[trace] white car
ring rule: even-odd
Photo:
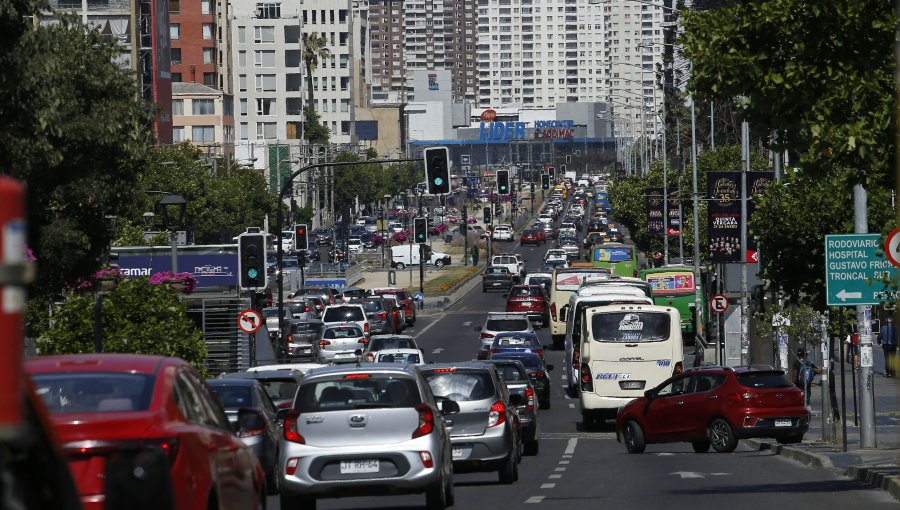
[[[492,238],[497,241],[514,241],[514,232],[511,226],[507,225],[497,225],[493,231]]]
[[[543,223],[547,224],[552,223],[553,219],[552,215],[547,213],[543,213],[538,218],[541,223]]]
[[[406,348],[402,349],[384,349],[372,353],[376,358],[373,362],[386,363],[398,363],[420,365],[425,364],[423,351],[416,349],[411,349]]]
[[[560,260],[568,262],[568,256],[565,250],[561,249],[549,249],[546,253],[544,257],[544,263],[552,260]]]

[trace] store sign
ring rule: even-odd
[[[479,130],[480,139],[486,141],[496,141],[523,140],[529,138],[526,129],[528,123],[520,121],[512,121],[508,122],[496,121],[492,122],[486,121],[483,112]],[[575,127],[574,120],[547,120],[534,122],[534,139],[570,139],[574,138]]]
[[[535,139],[569,139],[574,138],[574,121],[570,120],[562,120],[560,121],[535,121]]]
[[[501,121],[488,123],[483,121],[480,124],[479,132],[481,140],[492,140],[496,141],[513,140],[522,140],[526,138],[526,123],[518,121],[503,122]]]

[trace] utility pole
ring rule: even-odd
[[[739,255],[741,259],[741,299],[740,303],[741,311],[741,365],[750,365],[749,346],[749,311],[748,306],[746,249],[747,243],[747,174],[750,165],[749,142],[749,125],[748,121],[742,121],[742,157],[741,180],[741,226]]]
[[[861,448],[875,448],[874,403],[872,339],[871,324],[871,306],[865,305],[857,305],[857,328],[859,339],[859,405],[860,418],[859,427]],[[867,192],[861,184],[856,184],[853,189],[854,203],[854,232],[860,234],[868,233],[867,216]]]
[[[711,150],[716,150],[714,131],[714,101],[710,101],[710,140]]]
[[[668,233],[669,225],[669,213],[668,209],[669,197],[668,187],[667,164],[666,138],[665,127],[665,94],[663,94],[662,107],[662,148],[663,170],[663,210],[664,226],[663,230],[664,238],[664,252],[663,262],[666,267],[669,263],[669,237]],[[699,313],[700,309],[698,307],[697,311],[699,320]]]
[[[830,387],[831,349],[831,338],[827,331],[828,321],[827,316],[823,314],[820,318],[820,340],[822,348],[823,356],[821,379],[822,417],[822,439],[826,442],[833,442],[835,434],[833,411],[831,405]]]
[[[701,282],[699,235],[699,206],[698,183],[698,172],[696,156],[697,147],[696,144],[696,119],[695,106],[693,98],[691,96],[691,153],[693,177],[693,234],[694,262],[695,282]],[[695,309],[699,318],[702,305],[700,293],[695,293]],[[697,320],[697,336],[699,337],[702,332],[702,321]]]

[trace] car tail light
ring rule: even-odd
[[[506,419],[505,414],[506,410],[505,405],[500,401],[496,401],[491,407],[489,413],[488,428],[500,425],[504,423]]]
[[[550,309],[552,320],[556,321],[557,319],[557,311],[556,304],[552,302]]]
[[[423,465],[423,467],[428,468],[433,468],[433,459],[431,453],[427,451],[419,451],[419,455]]]
[[[590,368],[588,364],[582,362],[580,371],[581,375],[581,391],[593,392],[593,380]]]
[[[495,335],[488,333],[483,332],[480,334],[480,338],[483,339],[489,338],[493,338]]]
[[[534,410],[534,405],[535,393],[533,388],[529,387],[525,389],[526,405],[526,410]]]
[[[318,343],[320,347],[324,347],[331,344],[331,342],[327,340],[322,340]]]
[[[366,354],[366,357],[367,361],[372,362],[376,361],[375,360],[375,354],[370,352]]]
[[[533,379],[534,378],[539,378],[541,379],[545,377],[546,375],[547,374],[543,371],[537,371],[532,374]]]
[[[431,408],[426,403],[420,403],[415,408],[419,415],[418,427],[413,431],[412,436],[413,439],[424,436],[431,433],[434,429],[434,414]]]
[[[364,332],[367,333],[369,332],[370,328],[370,326],[368,322],[367,321],[364,325]]]
[[[242,430],[238,432],[238,437],[241,438],[251,437],[263,435],[266,433],[267,430],[264,426],[263,428],[250,430]]]
[[[289,334],[287,338],[288,340],[288,342],[293,342],[293,335],[291,334]]]
[[[179,438],[170,437],[132,441],[122,441],[124,442],[90,440],[69,442],[62,445],[63,450],[69,457],[81,457],[106,456],[122,449],[135,450],[153,450],[157,449],[163,452],[170,464],[175,462],[179,448]]]
[[[385,312],[379,312],[377,316],[378,318],[382,319],[386,319],[387,317],[387,313]]]
[[[363,337],[358,340],[358,343],[363,344],[368,344],[369,340],[368,338]]]
[[[683,363],[680,361],[675,364],[673,371],[673,376],[679,374],[683,372]]]
[[[294,457],[288,459],[285,466],[285,473],[288,475],[294,475],[299,465],[299,457]]]
[[[541,349],[535,349],[531,351],[535,353],[538,355],[543,358],[544,354],[543,350]]]
[[[298,432],[298,425],[300,417],[300,410],[292,409],[285,414],[283,428],[284,431],[283,436],[285,440],[291,442],[299,444],[305,444],[305,438]]]
[[[579,366],[580,358],[580,353],[578,349],[573,349],[571,362],[573,367],[577,367]]]
[[[449,368],[437,368],[432,371],[435,373],[449,373],[456,372],[457,369],[452,367],[447,367]]]
[[[306,306],[305,309],[306,312],[310,312],[311,310],[312,309],[308,306]]]

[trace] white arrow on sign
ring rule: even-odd
[[[848,299],[862,299],[862,292],[847,292],[846,289],[841,289],[841,291],[836,294],[837,298],[844,302]]]
[[[702,473],[694,472],[674,472],[669,474],[673,475],[677,475],[681,477],[682,479],[689,478],[705,478],[705,477]]]

